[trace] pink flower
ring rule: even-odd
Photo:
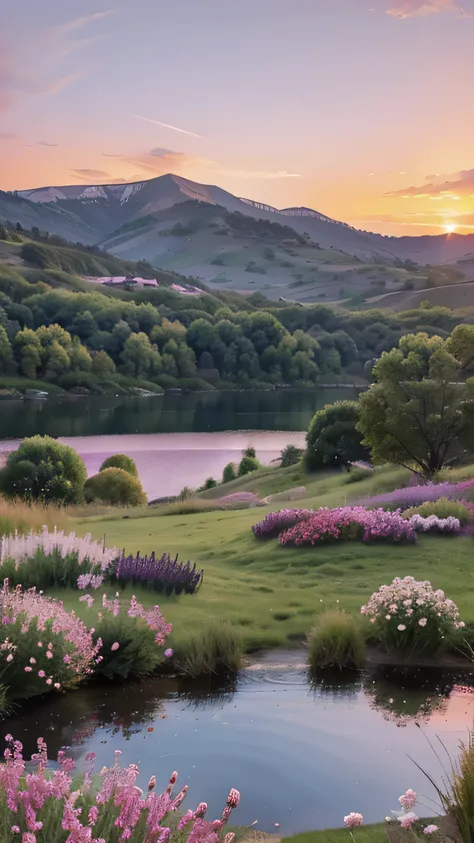
[[[427,619],[425,618],[421,618],[418,622],[419,626],[423,627],[426,626],[427,622]]]
[[[38,675],[40,678],[44,678],[45,676],[46,675],[44,670],[40,670],[38,673]]]
[[[174,654],[174,651],[170,648],[169,648],[165,650],[164,654],[165,658],[172,658]]]
[[[17,825],[13,825],[11,828],[11,832],[15,834],[19,834],[20,833],[20,829]]]
[[[30,661],[30,664],[36,664],[36,659],[32,657],[31,657],[29,661]]]
[[[118,642],[114,642],[111,647],[111,651],[113,652],[117,651],[120,647],[120,645]]]
[[[404,631],[406,630],[406,626],[403,624],[399,624],[397,628],[399,632],[400,631]]]
[[[237,807],[240,801],[240,793],[236,789],[232,788],[229,793],[227,800],[227,806],[233,809]]]
[[[52,683],[52,679],[51,678],[47,678],[46,680],[46,684],[49,685],[53,684]]]
[[[412,790],[413,789],[408,789],[405,794],[402,794],[399,799],[399,803],[401,804],[405,811],[409,811],[415,806],[417,799],[417,793]]]
[[[13,659],[13,655],[11,653],[7,656],[6,661],[6,662],[10,663]]]
[[[69,664],[71,662],[71,658],[70,655],[66,654],[63,659],[63,661],[65,664]]]
[[[51,650],[47,650],[46,655],[46,656],[48,659],[52,659],[53,658],[53,654]]]
[[[391,615],[389,614],[388,613],[385,617],[387,621],[391,620]]]
[[[426,826],[424,829],[424,833],[425,835],[429,835],[434,833],[438,831],[438,826],[437,826],[433,824]]]
[[[96,758],[96,753],[92,752],[88,752],[85,756],[85,760],[87,763],[94,762]]]
[[[410,829],[413,825],[413,824],[419,820],[419,818],[414,812],[409,812],[399,817],[400,825],[403,828]]]
[[[24,671],[28,673],[33,671],[32,667],[28,666],[27,665],[24,669]]]
[[[353,812],[348,815],[344,817],[344,825],[349,828],[352,828],[360,826],[363,824],[363,814]]]
[[[54,682],[54,688],[57,690],[59,690],[61,686],[60,683],[56,682],[55,684]]]

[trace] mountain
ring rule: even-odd
[[[200,184],[169,174],[154,179],[127,184],[50,186],[9,194],[0,192],[0,219],[18,222],[25,228],[37,227],[61,235],[70,241],[98,245],[112,254],[126,260],[146,259],[155,266],[197,278],[213,289],[231,289],[243,293],[260,291],[270,298],[282,298],[310,303],[317,300],[338,301],[355,295],[364,297],[410,289],[423,289],[430,284],[425,264],[464,262],[464,268],[474,256],[474,236],[445,235],[437,237],[387,237],[358,230],[309,208],[288,208],[280,210],[250,199],[239,198],[217,186]]]

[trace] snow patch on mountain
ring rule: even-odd
[[[49,188],[44,188],[22,191],[18,191],[18,195],[22,198],[27,199],[33,202],[42,204],[43,203],[55,203],[59,200],[65,200],[66,198],[65,194],[57,188],[53,187],[47,187]]]

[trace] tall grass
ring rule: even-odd
[[[415,762],[416,766],[421,770],[436,790],[442,807],[446,814],[454,818],[464,843],[474,843],[474,732],[469,730],[467,743],[461,743],[459,759],[455,762],[450,759],[451,773],[447,771],[436,749],[428,739],[434,753],[442,765],[444,774],[443,785],[441,786],[422,768]],[[440,741],[443,752],[447,753],[444,744]]]
[[[231,672],[235,672],[241,667],[244,648],[243,641],[238,629],[226,620],[221,621],[212,621],[191,636],[186,643],[182,653],[176,654],[180,665],[189,676],[194,677]]]
[[[29,504],[19,500],[8,500],[0,496],[0,536],[13,534],[16,530],[20,533],[27,533],[31,530],[36,531],[45,526],[50,529],[59,528],[67,528],[70,523],[69,517],[64,509],[54,506],[46,506],[36,503]]]
[[[344,669],[361,667],[365,659],[365,639],[359,620],[344,612],[338,611],[329,611],[324,613],[319,617],[316,625],[308,636],[308,660],[311,670],[330,668]]]

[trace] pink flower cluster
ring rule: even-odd
[[[400,512],[387,512],[381,509],[375,510],[369,510],[359,506],[351,507],[347,506],[331,510],[324,508],[317,510],[311,517],[299,522],[293,527],[281,533],[279,537],[280,544],[285,545],[289,544],[297,546],[310,545],[327,541],[339,541],[361,539],[367,542],[371,541],[386,540],[397,543],[404,542],[416,542],[416,534],[412,526],[402,518]]]
[[[0,764],[0,809],[2,816],[2,827],[9,828],[12,835],[20,834],[22,843],[38,843],[37,833],[48,827],[49,839],[65,839],[63,832],[68,832],[67,843],[108,843],[112,840],[128,840],[132,843],[167,843],[175,832],[161,823],[170,815],[178,810],[188,791],[187,785],[174,797],[172,792],[178,776],[174,771],[164,793],[158,796],[154,791],[156,780],[154,776],[149,780],[147,791],[143,792],[136,783],[140,768],[133,764],[124,768],[119,765],[120,751],[116,751],[114,766],[101,771],[102,784],[98,790],[93,787],[93,752],[85,758],[91,766],[80,785],[74,776],[75,764],[62,750],[58,754],[59,770],[48,771],[47,745],[42,738],[38,738],[38,750],[31,759],[35,767],[35,772],[27,772],[20,742],[7,735],[8,746],[4,753],[4,763]],[[177,832],[186,829],[188,843],[218,843],[234,808],[239,805],[240,793],[232,788],[220,818],[211,822],[205,819],[208,804],[200,803],[195,811],[187,810],[177,826]],[[224,843],[232,843],[234,835],[230,833],[224,837]]]
[[[17,533],[0,538],[0,564],[7,560],[13,560],[17,567],[26,559],[33,556],[38,549],[42,549],[46,556],[58,551],[62,557],[72,554],[77,554],[78,560],[81,565],[87,562],[92,566],[99,566],[103,571],[122,554],[115,548],[105,548],[102,543],[94,541],[90,534],[80,537],[73,532],[68,534],[56,529],[50,533],[47,527],[43,527],[42,533],[38,534],[31,532],[25,536]]]
[[[301,521],[306,520],[315,514],[314,510],[290,509],[283,509],[283,510],[268,513],[262,520],[255,524],[252,528],[254,535],[258,538],[275,538],[282,532],[288,529]]]
[[[67,651],[62,660],[61,672],[70,684],[75,684],[93,672],[93,665],[98,656],[99,647],[93,643],[92,633],[74,613],[65,610],[62,602],[47,597],[33,589],[22,591],[20,586],[11,592],[6,579],[0,594],[0,607],[2,636],[0,634],[0,667],[4,663],[4,675],[8,685],[8,668],[18,670],[18,645],[10,641],[9,629],[19,628],[20,634],[26,634],[34,626],[39,636],[45,632],[45,642],[39,638],[35,654],[30,653],[23,670],[28,673],[36,672],[39,678],[45,680],[46,684],[59,688],[59,683],[40,666],[46,657],[47,661],[43,667],[53,660],[55,655],[52,643],[48,641],[48,632],[60,637],[65,642]]]
[[[167,624],[157,604],[152,609],[146,609],[139,603],[134,594],[131,599],[127,613],[130,618],[140,618],[145,621],[149,628],[156,633],[155,638],[155,642],[160,646],[164,646],[167,636],[172,632],[172,624]],[[102,597],[102,607],[108,612],[112,613],[115,617],[119,615],[121,610],[126,608],[122,606],[118,593],[117,592],[113,600],[108,598],[105,592]]]
[[[412,829],[415,824],[420,821],[418,815],[412,810],[415,806],[417,802],[417,793],[409,789],[398,798],[403,811],[393,811],[394,817],[400,823],[400,827],[404,829]],[[353,812],[344,817],[344,825],[350,829],[357,827],[363,824],[363,818],[362,814]],[[435,833],[439,830],[437,825],[431,824],[423,828],[423,833],[428,836]],[[387,816],[386,821],[391,823],[391,817]],[[415,833],[414,839],[419,839]]]

